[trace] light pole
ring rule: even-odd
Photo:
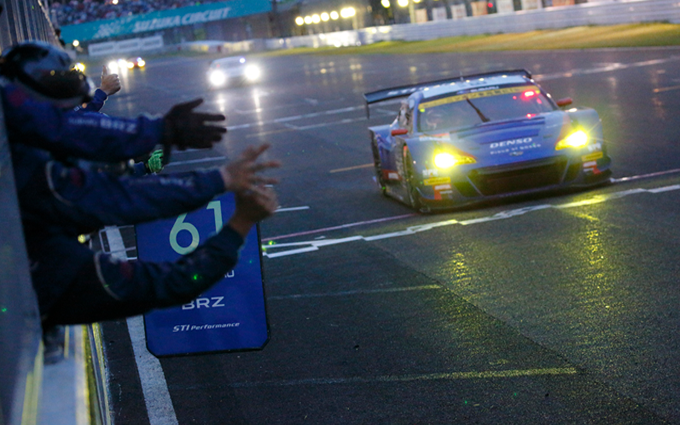
[[[271,2],[272,6],[271,19],[271,28],[272,36],[275,37],[281,36],[280,35],[277,8],[277,0],[272,0]]]

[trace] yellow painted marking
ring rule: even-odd
[[[676,90],[680,89],[680,85],[676,85],[678,86],[674,86],[662,88],[656,88],[652,91],[655,93],[665,92],[668,91]]]
[[[423,380],[446,379],[452,380],[467,379],[480,379],[507,378],[531,376],[544,375],[555,375],[578,374],[577,370],[573,368],[547,368],[545,369],[511,370],[488,371],[455,372],[420,375],[408,375],[395,378],[400,381],[415,380]]]
[[[66,326],[65,328],[64,337],[64,357],[65,359],[69,358],[70,332],[70,327]]]
[[[466,99],[471,99],[494,96],[506,94],[517,93],[523,92],[529,90],[533,90],[537,95],[541,91],[535,86],[530,85],[528,86],[523,86],[489,90],[463,94],[428,102],[424,102],[419,105],[420,112],[422,112],[426,109],[446,104],[462,101]]]
[[[287,129],[274,130],[272,131],[262,132],[246,135],[246,138],[254,138],[264,136],[289,132],[295,131],[298,129],[290,128],[285,128]]]
[[[33,369],[26,374],[25,389],[22,409],[21,424],[32,425],[37,424],[39,407],[40,395],[42,383],[44,346],[41,340],[33,363]]]
[[[424,181],[424,185],[432,186],[446,183],[450,183],[451,180],[450,177],[437,177],[435,178],[425,179]]]
[[[367,168],[372,167],[375,165],[372,163],[368,164],[367,164],[355,166],[344,168],[332,170],[331,169],[330,173],[335,173],[353,170]]]
[[[312,385],[335,384],[361,383],[384,382],[399,382],[420,381],[443,380],[484,379],[496,379],[534,376],[557,375],[574,375],[579,373],[575,368],[545,368],[543,369],[511,370],[483,371],[457,372],[451,372],[409,375],[392,375],[369,377],[325,378],[317,378],[281,381],[246,382],[230,384],[234,387],[288,386],[297,385]]]
[[[583,156],[582,157],[582,161],[585,162],[593,161],[599,159],[603,157],[603,153],[601,152],[595,152],[587,155]]]

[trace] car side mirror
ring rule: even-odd
[[[573,103],[573,99],[571,98],[564,98],[556,101],[557,106],[562,107],[568,106],[572,104]]]
[[[394,136],[396,136],[408,134],[408,129],[403,128],[399,128],[391,131],[391,135]]]

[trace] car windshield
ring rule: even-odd
[[[417,127],[419,132],[428,132],[473,125],[485,122],[523,117],[531,117],[540,113],[554,111],[554,107],[537,86],[529,85],[512,87],[498,88],[470,93],[443,97],[422,102],[418,107],[418,118]]]
[[[212,68],[231,68],[243,66],[246,62],[246,59],[242,57],[231,57],[227,58],[224,58],[213,61],[210,66]]]

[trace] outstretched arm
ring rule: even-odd
[[[154,149],[156,145],[175,146],[181,149],[192,148],[208,148],[220,141],[222,136],[226,131],[226,127],[208,123],[226,120],[222,114],[199,113],[193,110],[203,101],[199,100],[174,106],[164,118],[153,118],[142,114],[134,119],[111,117],[102,114],[61,109],[49,102],[35,100],[19,87],[5,82],[1,88],[1,92],[9,139],[11,143],[22,143],[49,151],[59,156],[75,157],[102,162],[116,162],[144,155]]]

